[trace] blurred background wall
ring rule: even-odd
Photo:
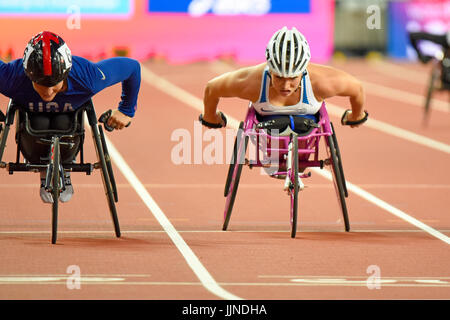
[[[242,63],[263,60],[266,43],[275,31],[285,25],[290,27],[294,26],[303,32],[310,42],[314,60],[324,61],[331,57],[333,40],[334,2],[327,0],[273,0],[125,0],[25,0],[21,1],[7,0],[0,0],[0,50],[4,53],[11,49],[14,57],[20,56],[27,42],[33,35],[42,30],[48,30],[60,34],[75,54],[96,60],[117,53],[125,53],[140,60],[156,56],[164,58],[173,63],[187,62],[222,57],[231,57]]]
[[[450,29],[450,0],[236,0],[16,0],[0,0],[0,55],[4,60],[21,57],[27,41],[35,34],[43,30],[48,30],[60,34],[68,44],[74,54],[83,56],[94,61],[116,55],[126,55],[141,60],[152,58],[164,59],[170,63],[182,63],[220,58],[233,58],[239,63],[253,63],[263,61],[265,47],[273,32],[285,25],[289,27],[295,26],[306,36],[311,47],[313,61],[325,63],[337,52],[352,56],[359,56],[374,52],[397,58],[415,58],[409,47],[407,31],[423,30],[436,33],[440,33]],[[428,50],[434,50],[432,45],[428,45]]]

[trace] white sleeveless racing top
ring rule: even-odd
[[[251,104],[260,115],[281,115],[285,114],[294,115],[315,115],[319,110],[322,103],[317,101],[313,93],[311,82],[307,72],[303,74],[301,81],[301,94],[299,102],[297,104],[289,106],[275,106],[271,104],[268,97],[270,82],[269,68],[267,67],[263,70],[263,74],[260,93],[258,101]]]

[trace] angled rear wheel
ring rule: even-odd
[[[104,187],[105,195],[106,195],[111,217],[114,227],[116,237],[120,237],[121,235],[119,223],[117,215],[117,210],[115,204],[115,199],[112,181],[110,177],[107,162],[105,158],[104,148],[101,137],[99,133],[101,129],[97,129],[101,126],[99,125],[93,125],[92,129],[96,150],[101,169],[102,180]]]
[[[235,140],[235,146],[233,150],[233,154],[229,168],[225,189],[226,203],[224,213],[224,221],[222,230],[227,230],[235,200],[239,183],[243,165],[245,161],[245,156],[247,148],[249,136],[245,136],[243,128],[244,124],[245,123],[241,122]]]
[[[340,166],[339,164],[341,161],[340,157],[337,156],[336,145],[335,147],[333,136],[327,136],[327,144],[328,146],[327,151],[331,164],[333,182],[342,213],[344,221],[345,226],[345,230],[348,232],[350,230],[350,226],[349,222],[347,209],[345,197],[345,193],[343,177],[343,173],[341,173]]]

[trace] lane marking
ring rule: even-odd
[[[318,278],[320,279],[305,279],[300,278],[296,279],[290,279],[291,282],[300,283],[307,283],[315,285],[325,284],[326,285],[359,285],[366,286],[368,281],[364,279],[360,280],[351,280],[339,278],[334,279],[332,278],[324,279]],[[380,285],[384,285],[388,283],[395,283],[398,281],[394,280],[384,279],[379,279]]]
[[[426,73],[409,69],[410,68],[385,61],[377,61],[373,63],[373,68],[377,71],[387,75],[390,77],[396,77],[405,80],[423,85],[423,95],[415,95],[407,91],[401,90],[397,93],[402,96],[406,92],[405,98],[411,105],[415,105],[423,108],[425,104],[425,94],[429,84],[430,79],[431,69],[425,71]],[[431,103],[431,109],[441,111],[446,113],[450,113],[449,103],[443,100],[432,98]],[[392,97],[387,97],[380,92],[374,91],[373,94],[382,96],[389,99]],[[384,89],[388,90],[391,88],[385,87]],[[396,98],[395,94],[393,97]],[[377,88],[380,89],[384,88]]]
[[[123,274],[125,273],[113,274],[115,273],[107,274],[102,273],[100,274],[87,274],[83,273],[82,277],[135,277],[139,277],[137,278],[144,277],[151,277],[151,275],[149,274]],[[73,276],[70,274],[65,273],[67,274],[0,274],[0,277],[66,277]]]
[[[350,182],[347,179],[347,189],[358,195],[362,198],[400,218],[405,221],[411,224],[450,245],[450,238],[440,232],[418,220],[399,209],[391,205]],[[316,168],[312,168],[312,170],[326,178],[332,181],[332,175],[330,171],[326,170],[321,170]]]
[[[195,109],[201,113],[203,112],[203,104],[202,100],[192,94],[181,88],[175,85],[169,81],[157,75],[151,71],[143,65],[141,65],[141,73],[142,77],[148,84],[173,97],[178,100],[183,101],[189,101],[189,106]],[[227,117],[229,127],[238,128],[240,121],[230,117]]]
[[[306,278],[310,279],[323,278],[323,279],[330,278],[343,278],[354,279],[363,278],[363,276],[344,275],[331,276],[319,275],[312,276],[311,274],[310,276],[304,275],[258,275],[258,278]],[[429,277],[425,277],[421,276],[422,277],[404,276],[398,276],[394,277],[384,276],[381,278],[388,279],[398,279],[402,281],[408,280],[421,279],[445,279],[450,280],[450,277],[433,276]],[[365,275],[364,275],[365,278],[367,276]]]
[[[263,279],[285,279],[291,283],[295,283],[308,285],[349,286],[367,286],[367,276],[306,276],[298,275],[300,276],[290,275],[259,275],[258,278]],[[403,286],[412,287],[421,287],[425,286],[440,287],[450,287],[450,277],[394,277],[384,276],[379,279],[380,286],[395,286],[399,287]]]
[[[408,141],[426,147],[449,154],[450,154],[450,145],[415,133],[389,124],[375,119],[370,117],[364,125],[368,127],[382,132]],[[328,113],[333,115],[339,117],[344,113],[345,109],[330,103],[327,103],[327,109]]]
[[[367,280],[365,277],[353,276],[340,276],[336,277],[324,276],[257,276],[261,279],[285,279],[289,282],[221,282],[220,286],[367,286]],[[122,285],[169,286],[201,286],[202,282],[172,281],[151,281],[145,280],[139,281],[130,279],[144,277],[149,278],[145,275],[119,275],[119,277],[112,275],[81,275],[79,281],[84,285]],[[382,277],[379,281],[380,285],[384,286],[407,287],[450,287],[450,277]],[[0,275],[0,285],[18,285],[22,284],[33,285],[47,285],[51,284],[58,285],[67,285],[67,280],[72,276],[68,275],[16,275],[11,274],[7,275]]]
[[[359,186],[369,189],[384,189],[388,188],[393,189],[418,189],[416,190],[425,189],[450,189],[450,184],[374,184],[359,184]],[[148,188],[155,189],[159,188],[162,189],[185,188],[195,189],[214,188],[223,188],[224,184],[205,183],[191,184],[193,183],[185,184],[182,183],[178,184],[169,184],[171,183],[164,184],[148,183],[142,185]],[[238,188],[259,188],[263,189],[270,188],[280,188],[279,183],[269,184],[263,184],[240,183]],[[36,188],[36,183],[32,184],[0,184],[0,188],[17,188],[21,189],[26,188]],[[304,187],[308,188],[333,188],[330,184],[312,183]],[[77,184],[77,188],[103,188],[103,184]],[[129,189],[133,187],[128,184],[118,183],[115,185],[119,188]]]
[[[254,234],[263,233],[289,233],[290,229],[286,228],[285,230],[263,230],[259,229],[255,230],[230,230],[225,232],[221,230],[178,230],[179,233],[217,233],[225,235],[229,235],[235,233],[256,233]],[[352,229],[352,233],[427,233],[422,230],[388,229]],[[0,231],[0,235],[26,235],[39,234],[46,235],[51,234],[51,231],[45,230],[33,230],[35,231],[28,230],[16,231]],[[101,234],[110,235],[112,231],[88,230],[63,230],[57,232],[63,234],[82,234],[86,235],[95,234]],[[332,234],[341,233],[346,234],[341,229],[337,230],[328,230],[302,228],[302,234],[313,233],[328,233]],[[123,230],[121,234],[143,234],[164,233],[167,231],[161,230]],[[447,230],[443,229],[439,232],[450,232],[450,229]],[[325,226],[332,226],[337,224],[330,223]],[[286,221],[280,221],[279,224],[284,224]]]
[[[232,287],[241,286],[263,287],[278,286],[290,287],[305,286],[339,286],[346,287],[350,286],[355,287],[367,287],[366,281],[362,281],[357,283],[347,282],[337,283],[306,282],[303,283],[299,281],[300,282],[282,283],[271,283],[273,282],[260,283],[238,282],[239,283],[224,282],[218,283],[222,286]],[[127,281],[105,282],[88,282],[82,283],[84,286],[89,285],[104,285],[139,286],[137,285],[146,286],[201,286],[203,283],[189,282],[151,282],[143,281],[143,282]],[[418,288],[441,287],[450,287],[450,284],[446,283],[425,283],[427,282],[419,283],[393,283],[387,280],[386,281],[380,280],[380,285],[383,287],[414,287]],[[34,285],[47,285],[51,284],[56,285],[67,285],[65,281],[31,281],[29,282],[17,282],[13,284]],[[11,282],[0,282],[0,285],[11,285]]]
[[[450,244],[450,238],[416,219],[364,190],[347,181],[347,185],[348,189],[363,198],[383,209],[413,225],[423,230],[433,236],[445,242],[445,243]],[[203,111],[203,105],[202,100],[187,92],[183,89],[151,72],[147,67],[142,66],[142,74],[143,78],[147,83],[160,89],[165,93],[179,100],[184,104],[192,107],[197,110]],[[329,180],[332,180],[330,171],[313,168],[311,169]],[[239,121],[230,116],[228,116],[230,127],[238,129]],[[447,153],[450,153],[450,146],[447,145]]]
[[[381,97],[388,100],[397,101],[401,103],[407,103],[411,105],[419,107],[424,108],[425,104],[425,96],[405,91],[404,90],[387,87],[375,83],[362,80],[362,82],[365,88],[367,93]],[[446,113],[449,113],[449,109],[448,102],[446,102],[432,98],[431,104],[431,108],[434,110]]]
[[[54,276],[0,276],[0,284],[12,284],[10,283],[19,284],[29,284],[37,282],[46,282],[44,283],[64,281],[63,283],[66,284],[66,280],[71,276],[62,276],[58,277]],[[90,282],[93,283],[99,283],[119,281],[125,281],[124,278],[100,277],[90,277],[80,276],[79,281],[85,284]]]
[[[431,73],[431,69],[427,70],[424,72],[413,70],[407,67],[402,66],[398,64],[393,63],[383,60],[373,61],[368,65],[377,71],[386,75],[390,77],[395,77],[404,80],[422,85],[428,85],[430,73]]]
[[[130,184],[135,190],[142,200],[170,238],[182,255],[189,266],[206,289],[215,295],[223,299],[230,300],[241,300],[242,298],[232,294],[221,287],[218,284],[211,275],[174,227],[161,209],[151,196],[144,186],[106,135],[105,138],[107,144],[109,153],[115,164],[119,169]]]
[[[66,284],[67,279],[74,277],[70,274],[3,274],[0,277],[0,284],[34,284],[38,283],[42,284],[55,283],[61,283]],[[103,284],[115,282],[124,282],[131,278],[141,278],[146,279],[150,278],[150,275],[132,274],[82,274],[79,278],[80,282],[84,284]]]

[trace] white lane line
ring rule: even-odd
[[[205,288],[218,297],[229,300],[241,300],[242,298],[234,295],[220,287],[192,250],[187,244],[148,192],[145,187],[141,182],[109,139],[105,136],[106,141],[110,155],[116,165],[134,189],[169,236],[188,264]]]
[[[216,229],[214,230],[178,230],[178,233],[217,233],[226,236],[235,233],[288,233],[291,229],[279,230],[264,230],[260,229],[256,230],[232,230],[225,232]],[[363,229],[365,230],[352,229],[352,233],[421,233],[425,231],[421,230],[406,230],[400,229],[396,230],[392,229]],[[110,230],[106,231],[92,230],[66,230],[64,231],[58,231],[58,233],[65,234],[84,234],[88,235],[97,234],[103,234],[107,235],[112,234]],[[51,231],[46,230],[26,231],[0,231],[0,235],[16,235],[39,234],[51,234]],[[167,231],[161,230],[123,230],[121,234],[143,234],[164,233]],[[341,229],[337,230],[323,230],[302,228],[302,233],[345,233]],[[445,232],[450,233],[450,230],[440,230],[440,232]],[[329,223],[330,226],[334,226],[337,224]],[[285,220],[279,223],[284,224]]]
[[[333,286],[356,287],[367,287],[367,281],[313,281],[303,280],[305,281],[281,282],[239,282],[235,283],[223,282],[219,285],[233,287],[239,286],[266,287],[277,287],[320,286]],[[132,281],[100,281],[101,279],[97,281],[90,281],[81,283],[83,286],[90,285],[101,285],[138,286],[200,286],[201,282],[152,282],[144,281],[140,282]],[[383,287],[415,287],[419,288],[436,287],[450,287],[450,284],[445,282],[421,280],[413,281],[416,283],[396,283],[395,280],[385,280],[381,279],[379,284]],[[44,279],[40,280],[38,279],[27,281],[24,279],[20,281],[0,281],[0,285],[11,285],[12,283],[15,285],[68,285],[65,279]],[[79,280],[83,282],[83,278]]]
[[[54,277],[42,276],[21,276],[17,277],[11,276],[0,276],[0,284],[9,284],[13,283],[16,284],[23,284],[55,282],[64,281],[65,284],[69,276]],[[101,283],[105,283],[117,281],[124,281],[124,278],[110,277],[88,277],[82,276],[79,281],[85,284],[89,282],[97,284]]]
[[[450,145],[438,141],[415,133],[404,129],[399,128],[389,124],[369,117],[368,121],[363,125],[371,128],[408,141],[414,143],[416,143],[429,148],[449,154],[450,154]],[[337,117],[341,117],[345,109],[330,103],[326,103],[328,113]]]
[[[379,95],[389,99],[397,99],[400,97],[404,98],[404,102],[408,102],[412,105],[418,106],[423,108],[425,104],[425,93],[428,88],[431,69],[422,71],[411,70],[410,68],[385,61],[377,61],[372,64],[374,69],[378,72],[385,74],[390,77],[394,77],[411,82],[415,82],[424,86],[422,95],[414,94],[410,92],[401,90],[395,91],[389,91],[391,88],[378,85],[373,86],[371,89],[378,89],[370,93],[375,95]],[[432,109],[448,113],[450,112],[449,103],[446,101],[432,98],[430,106]],[[387,93],[395,95],[386,96]],[[370,85],[374,83],[367,82]]]
[[[258,278],[265,279],[275,278],[286,279],[294,278],[313,279],[318,279],[337,278],[352,279],[356,279],[363,278],[362,276],[344,275],[329,276],[321,275],[266,275],[258,275]],[[450,277],[446,277],[436,276],[427,277],[421,276],[422,277],[406,276],[384,276],[381,278],[388,279],[396,279],[402,281],[412,281],[418,279],[443,279],[450,280]]]
[[[425,189],[450,189],[450,184],[370,184],[360,184],[360,186],[369,189],[387,189],[385,188],[394,189],[418,189],[416,190]],[[207,183],[189,184],[191,183],[183,184],[169,184],[171,183],[164,184],[148,183],[143,185],[147,188],[157,189],[158,188],[162,189],[185,188],[194,189],[217,188],[221,189],[225,186],[223,184]],[[265,184],[239,183],[239,189],[244,188],[257,188],[264,189],[279,188],[279,183],[268,184],[270,183]],[[36,188],[36,183],[32,184],[0,184],[0,188],[16,188],[20,189],[25,188]],[[304,187],[309,188],[334,188],[329,184],[311,183]],[[103,188],[103,184],[77,184],[77,188]],[[115,185],[119,188],[134,188],[128,184],[123,183],[119,183]]]
[[[404,220],[420,229],[441,240],[450,245],[450,238],[440,232],[416,219],[413,217],[398,209],[377,197],[357,186],[353,184],[347,180],[347,188],[364,199],[379,207]],[[315,172],[321,175],[329,180],[332,180],[332,176],[330,171],[326,170],[322,170],[317,168],[312,168]]]
[[[404,66],[383,60],[377,60],[370,63],[369,62],[369,66],[374,69],[378,72],[382,73],[390,77],[394,77],[400,79],[405,80],[409,82],[413,82],[424,86],[428,84],[431,72],[431,68],[422,71],[414,70],[408,67],[409,63],[405,63]]]
[[[421,95],[413,93],[398,89],[386,87],[382,85],[371,82],[366,81],[362,81],[367,93],[378,96],[383,98],[402,103],[407,103],[411,105],[419,107],[424,108],[425,104],[425,95],[423,94]],[[440,101],[442,100],[432,99],[431,104],[432,109],[446,113],[449,113],[449,109],[448,102]]]
[[[203,104],[202,100],[183,89],[177,86],[165,79],[157,75],[151,71],[143,65],[141,65],[141,73],[144,80],[145,81],[152,86],[157,88],[163,92],[181,101],[189,101],[189,105],[193,108],[200,112],[199,114],[203,112]],[[227,117],[229,127],[238,128],[239,124],[239,121],[233,118]]]
[[[351,183],[347,181],[348,190],[352,191],[361,197],[389,212],[392,214],[421,229],[433,236],[443,241],[448,244],[450,244],[450,238],[398,209]],[[143,65],[142,70],[143,79],[151,85],[159,88],[167,94],[181,101],[181,102],[198,110],[199,106],[201,106],[200,112],[203,110],[202,100],[180,88],[172,83],[156,75]],[[316,172],[323,176],[329,180],[332,180],[331,174],[326,170],[311,168]],[[230,116],[228,116],[230,127],[238,129],[239,121]]]

